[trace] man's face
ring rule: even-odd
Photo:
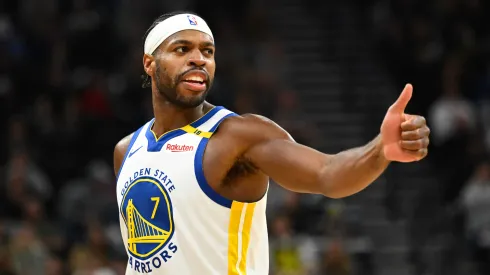
[[[196,107],[203,103],[214,79],[215,67],[214,50],[215,52],[214,41],[210,36],[202,32],[195,30],[185,30],[174,34],[164,41],[153,54],[154,58],[153,60],[145,54],[144,61],[145,70],[151,67],[150,75],[152,78],[152,83],[157,89],[159,94],[164,97],[171,103],[183,108],[191,108]]]

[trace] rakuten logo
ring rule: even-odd
[[[176,152],[184,152],[193,151],[194,149],[194,147],[192,146],[182,145],[172,144],[168,144],[166,145],[166,149],[167,151]]]

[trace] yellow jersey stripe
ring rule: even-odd
[[[241,257],[239,265],[240,274],[246,274],[247,261],[248,247],[249,249],[251,230],[253,217],[256,204],[255,203],[251,203],[246,205],[247,209],[246,210],[244,222],[242,232],[242,243],[241,247],[242,249],[241,253]]]
[[[211,132],[204,132],[196,128],[191,126],[192,125],[188,125],[181,128],[181,129],[188,133],[197,135],[198,136],[206,138],[210,138],[211,137],[213,133]]]
[[[238,257],[239,235],[240,224],[242,212],[244,205],[244,203],[233,201],[232,204],[230,216],[228,244],[228,275],[234,275],[239,274],[237,268]]]
[[[233,201],[231,209],[229,229],[228,260],[228,275],[246,275],[247,257],[250,240],[251,230],[253,217],[256,204],[254,203],[244,203]]]

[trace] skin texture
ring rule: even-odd
[[[320,194],[333,198],[341,198],[360,192],[380,176],[392,161],[403,162],[412,162],[421,160],[426,156],[430,130],[422,116],[405,114],[404,110],[411,98],[413,89],[408,83],[399,98],[388,110],[380,129],[380,134],[364,146],[329,155],[297,143],[287,132],[274,122],[262,116],[250,114],[228,118],[222,122],[216,133],[211,137],[204,154],[203,164],[204,174],[208,182],[215,191],[228,199],[246,202],[256,201],[264,197],[270,177],[284,188],[297,192]],[[214,78],[216,66],[214,58],[214,42],[209,35],[194,30],[185,30],[171,36],[163,42],[153,55],[143,55],[143,67],[152,80],[152,95],[155,120],[152,130],[158,136],[174,129],[182,127],[199,118],[214,106],[204,100]],[[198,72],[206,78],[207,89],[203,91],[193,91],[181,81],[194,72]],[[116,146],[114,153],[114,171],[117,175],[132,136],[132,134],[122,139]]]

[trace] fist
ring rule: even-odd
[[[412,162],[421,160],[428,154],[428,150],[430,129],[427,125],[424,117],[416,115],[411,115],[404,112],[407,105],[411,98],[413,89],[412,85],[407,84],[398,99],[388,110],[381,126],[381,136],[383,151],[385,158],[391,161],[406,162]]]

